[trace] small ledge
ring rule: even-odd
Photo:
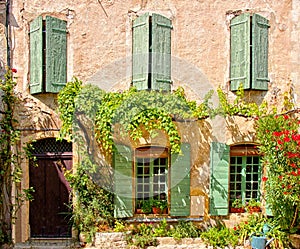
[[[203,217],[199,217],[181,218],[164,217],[163,216],[159,217],[134,217],[126,220],[126,222],[131,223],[136,223],[159,222],[163,220],[166,220],[167,222],[171,222],[186,221],[199,222],[203,221]]]

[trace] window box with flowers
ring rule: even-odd
[[[250,199],[246,204],[246,208],[247,212],[251,213],[252,214],[254,212],[261,212],[261,203],[254,199]]]
[[[236,199],[231,203],[230,212],[233,213],[243,213],[245,212],[245,208],[244,204],[243,204],[241,199]]]

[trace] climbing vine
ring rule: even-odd
[[[14,118],[14,107],[17,100],[14,91],[16,84],[13,77],[13,73],[16,73],[16,69],[8,69],[4,77],[4,79],[0,80],[0,88],[2,92],[2,107],[0,123],[1,130],[0,135],[0,142],[1,146],[0,153],[1,157],[0,172],[0,247],[3,245],[12,243],[12,225],[14,221],[16,213],[25,200],[32,200],[32,192],[34,191],[32,188],[20,190],[16,188],[15,193],[12,193],[13,184],[18,184],[21,180],[22,175],[21,162],[25,157],[30,157],[29,146],[24,148],[25,154],[18,151],[18,147],[17,145],[20,139],[20,133],[14,126],[18,123]]]

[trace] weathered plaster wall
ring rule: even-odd
[[[29,142],[33,139],[56,136],[60,126],[55,95],[47,95],[29,96],[29,22],[40,15],[52,15],[67,21],[68,33],[68,80],[75,76],[84,81],[93,83],[107,90],[118,90],[127,89],[130,84],[131,60],[131,22],[137,16],[148,11],[162,14],[170,18],[173,24],[172,39],[172,75],[174,83],[173,88],[183,85],[189,98],[201,101],[209,89],[216,89],[219,85],[227,92],[229,79],[229,65],[230,19],[240,12],[257,12],[270,20],[269,38],[269,65],[270,87],[268,92],[246,92],[246,98],[260,102],[264,99],[275,104],[280,100],[279,94],[289,89],[288,83],[293,83],[297,94],[300,78],[300,47],[299,43],[300,33],[299,19],[300,8],[299,0],[285,0],[281,1],[269,0],[233,0],[229,1],[221,0],[104,0],[59,0],[55,1],[39,0],[14,0],[12,8],[13,13],[12,34],[12,67],[17,68],[18,89],[22,94],[18,117],[23,133],[22,141]],[[229,144],[255,142],[252,122],[243,118],[234,118],[223,120],[221,118],[209,121],[200,121],[191,128],[183,124],[179,124],[180,130],[184,131],[183,141],[191,141],[192,153],[191,187],[192,205],[192,215],[196,216],[206,214],[208,202],[209,150],[209,141],[219,141]],[[29,238],[28,204],[22,211],[16,238],[20,242]],[[0,45],[4,43],[4,26],[0,23]],[[23,187],[28,187],[28,176],[22,181]],[[5,50],[2,46],[0,51],[1,61],[4,57]],[[24,164],[24,175],[28,175],[26,162]],[[229,92],[230,97],[234,98],[233,94]]]

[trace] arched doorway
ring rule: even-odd
[[[62,237],[71,237],[71,227],[72,225],[70,221],[71,213],[70,204],[70,187],[64,176],[64,169],[72,169],[72,144],[64,140],[60,142],[53,138],[46,138],[33,143],[33,154],[36,158],[36,160],[30,162],[29,173],[30,180],[29,178],[30,187],[33,187],[35,191],[33,195],[34,200],[30,202],[29,218],[30,228],[30,234],[32,238],[37,237],[53,238]]]

